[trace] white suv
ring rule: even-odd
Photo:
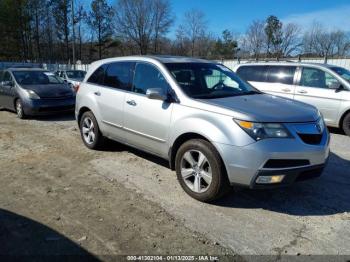
[[[333,127],[342,128],[345,133],[350,137],[350,71],[337,66],[322,64],[283,62],[264,62],[260,63],[250,63],[237,65],[234,70],[241,78],[247,81],[260,90],[264,92],[284,97],[301,101],[312,105],[318,108],[322,113],[327,125]]]

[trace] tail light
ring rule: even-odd
[[[74,87],[75,92],[77,93],[80,87],[80,84],[76,84]]]

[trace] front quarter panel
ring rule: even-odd
[[[215,113],[186,106],[179,104],[175,104],[174,107],[171,124],[170,142],[170,146],[172,146],[176,139],[182,135],[188,133],[195,133],[200,135],[212,142],[230,145],[243,146],[256,142],[247,134],[233,121],[232,117]]]

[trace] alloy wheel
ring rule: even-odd
[[[181,163],[181,172],[182,178],[187,186],[194,192],[198,193],[202,193],[208,190],[212,181],[212,170],[209,162],[206,156],[201,152],[197,150],[189,150],[182,156]]]
[[[22,105],[19,99],[18,101],[17,99],[16,104],[16,111],[17,115],[19,118],[23,118],[23,110]]]
[[[91,118],[86,116],[83,122],[82,129],[83,137],[86,143],[90,145],[94,143],[95,139],[95,131],[94,124]]]

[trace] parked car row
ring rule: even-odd
[[[10,68],[1,72],[0,73],[0,107],[16,111],[18,117],[23,118],[34,115],[45,115],[60,112],[73,111],[75,106],[75,94],[69,86],[62,79],[51,73],[42,69],[32,68]]]
[[[71,109],[75,105],[75,114],[83,142],[90,149],[100,148],[108,138],[156,155],[167,160],[171,169],[175,170],[180,184],[185,192],[194,198],[206,202],[212,201],[220,197],[232,186],[242,186],[250,188],[273,188],[320,176],[326,164],[329,154],[329,142],[330,138],[323,115],[329,125],[342,126],[345,132],[350,108],[346,101],[350,91],[345,72],[338,76],[340,68],[334,69],[318,66],[295,63],[253,64],[238,66],[236,70],[240,77],[225,66],[205,60],[181,57],[163,56],[136,56],[106,59],[92,63],[76,94],[68,86],[60,77],[66,77],[61,73],[54,75],[43,70],[10,69],[1,74],[0,105],[15,110],[20,118],[34,108],[38,111],[47,112],[51,106],[56,109],[67,106]],[[317,105],[316,100],[323,96],[321,91],[308,101],[300,99],[296,93],[305,96],[310,93],[309,88],[324,88],[341,95],[328,94],[323,103]],[[4,90],[11,91],[10,99],[4,97]],[[314,87],[322,83],[324,87]],[[323,69],[324,79],[320,76]],[[314,75],[316,68],[318,75]]]
[[[60,70],[55,72],[56,75],[61,78],[71,86],[74,91],[76,91],[79,87],[80,84],[83,80],[85,76],[86,72],[82,70]]]

